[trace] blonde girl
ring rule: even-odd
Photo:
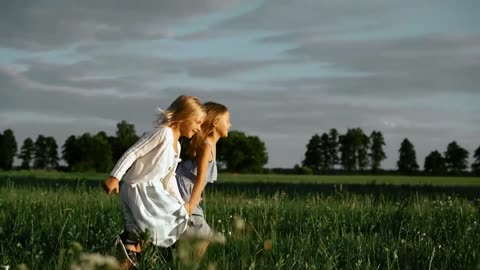
[[[224,105],[212,102],[206,102],[204,106],[206,117],[201,127],[201,131],[197,133],[191,139],[187,153],[188,159],[183,160],[176,169],[176,177],[180,193],[184,201],[186,202],[185,207],[187,211],[191,216],[186,233],[194,234],[203,239],[208,239],[211,234],[211,230],[205,219],[203,211],[199,204],[201,200],[201,195],[207,183],[213,183],[217,178],[216,149],[216,145],[219,139],[228,136],[228,132],[231,126],[230,119],[230,114],[228,110]],[[209,242],[205,240],[199,247],[197,254],[199,258],[203,257]]]
[[[117,237],[117,243],[124,256],[122,264],[138,267],[139,258],[141,254],[141,249],[139,233],[147,231],[151,234],[153,244],[162,247],[170,247],[186,229],[189,217],[188,212],[184,206],[185,203],[179,192],[175,178],[175,172],[179,159],[180,148],[179,137],[185,137],[190,138],[200,131],[206,115],[202,105],[196,97],[190,96],[179,96],[166,110],[161,112],[156,122],[156,128],[142,136],[132,147],[128,149],[118,161],[112,171],[110,176],[104,182],[104,188],[107,194],[119,193],[119,181],[123,179],[124,184],[120,190],[121,202],[126,222],[124,232]]]

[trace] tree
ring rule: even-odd
[[[26,170],[30,169],[31,163],[32,159],[33,160],[35,148],[33,140],[30,138],[26,138],[24,141],[20,151],[20,153],[18,157],[22,160],[21,167],[22,169],[26,169]]]
[[[472,168],[473,173],[476,175],[480,175],[480,146],[475,150],[474,154],[473,159],[474,157],[474,161],[471,166]]]
[[[293,169],[293,171],[295,174],[308,175],[313,175],[313,171],[310,167],[304,166],[301,167],[297,164],[296,164]]]
[[[34,146],[34,162],[33,167],[36,169],[46,169],[48,164],[48,145],[46,137],[42,135],[39,135],[36,140]]]
[[[62,148],[62,157],[68,165],[69,170],[73,170],[73,167],[76,163],[80,161],[78,145],[77,144],[77,138],[73,135],[72,135],[67,138]]]
[[[328,134],[324,133],[320,136],[318,134],[314,134],[307,145],[307,150],[305,154],[305,159],[302,163],[304,167],[308,167],[312,169],[312,171],[316,173],[320,172],[324,173],[330,169],[332,162],[331,151],[332,153],[330,138]]]
[[[431,152],[425,159],[424,166],[424,171],[427,173],[436,175],[440,175],[445,173],[446,171],[446,165],[445,160],[442,156],[441,153],[435,150],[436,151]]]
[[[381,167],[381,162],[386,159],[386,155],[384,151],[383,152],[383,147],[385,144],[385,140],[384,142],[383,134],[379,131],[377,131],[373,130],[370,136],[371,146],[369,155],[371,162],[371,168],[373,172],[377,172]]]
[[[330,167],[332,162],[332,158],[330,155],[330,142],[328,134],[325,133],[324,132],[320,138],[320,149],[319,147],[320,155],[320,164],[319,168],[322,173],[325,173]]]
[[[47,160],[47,168],[51,169],[55,169],[58,167],[59,163],[58,150],[58,146],[54,138],[52,137],[48,137],[46,138],[47,150],[46,156]]]
[[[113,159],[116,162],[123,155],[125,151],[129,149],[139,138],[136,134],[134,125],[129,123],[123,120],[117,124],[116,137],[113,137],[111,141],[112,145]]]
[[[105,133],[106,132],[100,132],[93,137],[93,148],[92,157],[94,161],[94,167],[96,172],[107,172],[111,170],[113,166],[111,146]]]
[[[17,145],[14,133],[11,129],[6,129],[2,135],[0,137],[0,169],[9,170],[13,169],[13,164],[17,151]]]
[[[402,142],[399,151],[399,159],[397,162],[398,171],[402,173],[406,173],[409,174],[413,172],[418,170],[419,166],[416,160],[416,153],[413,145],[406,137]]]
[[[63,146],[62,156],[67,163],[70,170],[73,171],[83,171],[108,172],[113,167],[112,154],[112,148],[108,140],[107,134],[103,131],[93,136],[89,133],[85,133],[77,138],[73,135],[68,138]]]
[[[458,173],[462,172],[466,169],[468,165],[468,161],[467,161],[469,154],[467,150],[461,147],[454,141],[447,145],[447,150],[445,153],[445,160],[447,168],[449,172]]]
[[[357,170],[356,169],[356,149],[353,134],[349,128],[347,132],[347,133],[339,136],[340,148],[339,146],[340,154],[340,162],[344,170],[349,171]]]
[[[268,157],[265,145],[257,136],[246,136],[245,133],[238,131],[230,131],[228,137],[220,140],[217,144],[217,159],[220,165],[225,166],[228,171],[233,172],[256,172],[254,173],[262,172],[264,166],[268,161]]]
[[[320,137],[318,134],[314,134],[311,138],[306,146],[307,149],[305,153],[305,158],[302,163],[303,166],[311,168],[313,171],[317,172],[319,169],[321,161],[320,145],[321,143]]]
[[[368,165],[368,160],[367,155],[370,141],[368,136],[366,136],[361,128],[355,128],[353,129],[348,129],[346,134],[339,136],[340,148],[340,160],[344,170],[351,171],[359,169],[364,171]]]
[[[368,150],[370,146],[370,140],[368,136],[364,133],[362,129],[358,128],[357,128],[353,130],[355,140],[357,165],[359,170],[366,170],[369,164],[368,154]]]
[[[94,153],[94,143],[91,134],[87,132],[82,135],[77,139],[76,143],[78,154],[78,158],[77,162],[73,166],[73,170],[82,172],[95,171],[94,166],[93,151]]]
[[[329,152],[330,162],[329,169],[332,170],[335,168],[335,165],[339,164],[339,159],[338,155],[339,147],[339,135],[336,129],[330,129],[329,134]]]

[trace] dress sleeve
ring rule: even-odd
[[[160,144],[166,144],[167,129],[164,127],[159,127],[145,134],[132,146],[127,150],[117,162],[110,175],[113,176],[119,180],[123,177],[126,172],[136,160],[146,154]]]

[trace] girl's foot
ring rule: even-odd
[[[136,247],[133,245],[128,245],[130,244],[125,245],[120,235],[117,235],[116,240],[116,245],[119,252],[120,258],[119,257],[120,268],[123,269],[132,269],[132,267],[137,268],[138,270],[141,257],[140,247]]]

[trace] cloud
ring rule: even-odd
[[[470,151],[476,149],[480,132],[480,112],[475,101],[479,100],[480,36],[474,28],[478,19],[469,8],[462,5],[449,6],[447,1],[419,1],[388,2],[376,0],[352,1],[271,0],[243,3],[238,10],[238,1],[220,1],[216,0],[135,2],[127,1],[42,1],[10,2],[0,10],[0,48],[14,48],[0,51],[0,60],[7,59],[0,67],[0,128],[13,128],[19,139],[43,134],[56,137],[60,146],[68,135],[102,131],[114,134],[116,123],[124,119],[134,124],[139,134],[151,128],[157,106],[164,108],[180,94],[197,95],[203,101],[212,100],[226,104],[231,111],[233,128],[261,138],[266,143],[269,154],[269,166],[291,167],[303,159],[306,143],[313,134],[327,132],[332,127],[344,133],[348,128],[360,127],[368,134],[373,130],[381,130],[385,136],[388,159],[383,165],[387,168],[394,168],[400,143],[406,136],[415,144],[419,164],[423,164],[423,157],[435,149],[443,152],[450,141],[455,140]]]
[[[347,20],[374,18],[378,19],[389,18],[401,7],[401,4],[375,0],[360,1],[324,1],[304,0],[300,1],[276,0],[265,1],[257,8],[248,13],[235,17],[222,23],[221,27],[232,29],[267,30],[280,30],[285,31],[302,29],[303,30],[309,30],[342,24]]]
[[[388,40],[327,40],[306,43],[288,51],[288,55],[297,60],[301,59],[306,62],[316,61],[328,64],[332,70],[337,70],[341,73],[346,72],[345,76],[333,76],[329,78],[301,78],[289,80],[278,80],[272,83],[276,85],[285,87],[316,88],[328,91],[332,93],[347,93],[353,96],[364,95],[385,95],[404,96],[408,93],[414,95],[426,95],[449,92],[453,90],[469,93],[479,93],[478,87],[480,83],[480,77],[475,75],[480,71],[480,35],[431,34],[407,38]]]
[[[94,41],[117,41],[137,39],[157,39],[169,35],[169,28],[174,24],[184,22],[198,16],[236,6],[239,1],[232,0],[228,1],[208,0],[189,1],[185,0],[169,1],[162,0],[158,1],[137,1],[133,2],[127,0],[115,1],[65,0],[67,1],[40,0],[38,1],[8,1],[2,8],[0,12],[0,46],[33,50],[49,50],[70,45],[76,43],[86,43]]]

